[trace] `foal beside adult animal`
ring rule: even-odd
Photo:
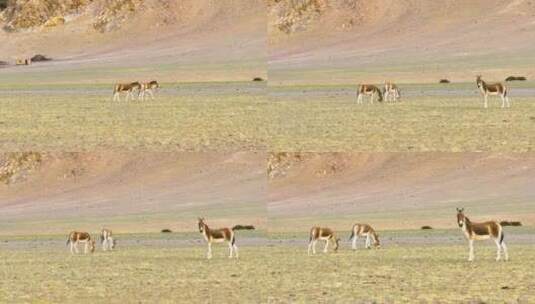
[[[501,260],[501,252],[503,251],[506,261],[509,259],[508,254],[507,247],[504,241],[504,235],[502,226],[497,221],[488,221],[480,223],[472,222],[464,213],[464,208],[457,208],[457,221],[460,228],[461,228],[469,242],[469,261],[474,261],[474,251],[473,244],[474,240],[481,240],[492,239],[495,243],[497,247],[497,252],[496,261]]]

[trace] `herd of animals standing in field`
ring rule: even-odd
[[[370,103],[373,104],[375,99],[380,102],[384,101],[389,102],[395,102],[400,101],[401,95],[400,91],[397,85],[389,81],[385,81],[383,89],[371,84],[359,84],[357,91],[357,104],[363,104],[363,96],[370,96]],[[487,83],[483,80],[481,75],[476,76],[476,84],[480,92],[484,99],[484,108],[488,108],[488,96],[499,96],[502,101],[502,108],[511,107],[508,94],[508,89],[503,83]]]
[[[382,90],[374,84],[360,84],[356,92],[357,104],[363,104],[363,96],[369,96],[370,103],[373,104],[376,98],[380,102],[384,101],[394,103],[401,100],[401,92],[398,86],[394,83],[390,81],[385,81]],[[137,81],[129,83],[119,83],[114,86],[113,95],[113,101],[120,101],[120,92],[126,92],[126,102],[131,98],[135,100],[134,90],[138,92],[137,96],[139,100],[143,101],[148,93],[153,101],[154,99],[154,92],[160,88],[159,82],[153,81],[141,83]],[[511,107],[508,94],[508,89],[503,83],[486,83],[479,74],[476,79],[476,84],[484,100],[484,108],[488,108],[488,96],[499,96],[502,101],[502,108]]]
[[[468,241],[469,245],[469,261],[474,261],[474,241],[492,239],[495,243],[497,247],[497,252],[496,261],[501,260],[503,251],[505,262],[509,259],[507,247],[504,241],[504,234],[502,225],[498,221],[472,222],[464,213],[464,208],[457,208],[457,223]],[[238,258],[238,248],[236,244],[235,232],[240,226],[236,226],[232,228],[210,228],[205,222],[204,218],[200,217],[198,220],[198,229],[207,243],[207,258],[212,259],[212,243],[227,243],[229,250],[229,258]],[[323,227],[313,226],[309,232],[308,255],[312,255],[316,254],[316,245],[318,241],[325,241],[323,252],[327,254],[330,242],[334,244],[334,252],[338,251],[340,244],[340,239],[333,230],[327,227]],[[353,225],[349,239],[352,243],[352,249],[357,251],[357,242],[359,237],[365,237],[365,248],[370,249],[372,246],[377,249],[381,247],[379,236],[373,227],[367,224],[362,224],[358,223]],[[88,249],[92,254],[95,250],[95,242],[89,233],[73,231],[69,234],[66,245],[70,245],[70,250],[72,254],[79,253],[78,248],[79,242],[84,244],[84,254],[88,254]],[[108,229],[102,228],[100,236],[100,240],[104,251],[115,249],[116,242],[112,235],[112,231]]]

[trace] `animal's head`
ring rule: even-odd
[[[203,233],[205,228],[204,218],[200,217],[198,219],[198,228],[200,233]]]
[[[334,252],[337,252],[339,247],[340,238],[335,238],[335,243]]]
[[[476,83],[478,87],[480,87],[482,83],[482,77],[481,75],[477,75],[476,79]]]
[[[374,242],[374,246],[377,250],[378,249],[381,247],[379,238],[376,234],[375,236]]]
[[[457,222],[460,228],[461,227],[464,225],[466,218],[463,212],[464,212],[464,208],[457,208]]]
[[[95,249],[95,242],[96,241],[92,240],[90,242],[90,252],[93,253],[94,253]]]

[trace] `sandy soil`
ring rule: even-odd
[[[465,206],[475,221],[487,218],[504,219],[515,218],[529,225],[535,225],[535,192],[531,182],[535,176],[535,154],[445,153],[303,153],[299,154],[287,154],[271,172],[268,209],[270,227],[276,231],[307,229],[313,224],[322,224],[346,230],[355,222],[363,221],[374,223],[384,229],[398,229],[402,228],[417,229],[424,225],[454,229],[455,206]]]
[[[252,152],[236,153],[146,153],[124,152],[96,152],[92,153],[50,153],[44,155],[41,165],[16,183],[0,186],[1,233],[46,234],[62,233],[71,229],[86,229],[93,232],[109,224],[117,231],[132,232],[159,231],[165,227],[175,231],[195,231],[197,216],[205,216],[212,226],[224,225],[229,226],[241,223],[262,227],[265,223],[265,154]],[[42,226],[36,230],[36,225]]]
[[[147,79],[154,78],[164,82],[187,81],[210,81],[249,80],[257,76],[265,77],[265,61],[266,22],[264,2],[259,0],[233,0],[231,6],[226,3],[204,0],[188,1],[170,1],[165,5],[156,1],[147,1],[147,7],[139,11],[125,22],[118,30],[102,33],[92,30],[89,25],[94,20],[89,16],[82,15],[72,19],[63,26],[49,29],[36,29],[14,33],[0,32],[0,41],[10,41],[0,45],[0,60],[13,61],[17,58],[32,56],[38,53],[53,57],[53,61],[37,64],[27,67],[11,67],[2,69],[0,73],[15,77],[23,73],[29,76],[54,74],[54,78],[36,80],[35,82],[54,82],[57,77],[61,82],[78,83],[85,83],[127,81],[134,78]],[[110,69],[120,72],[110,74]],[[61,77],[62,73],[66,73],[70,76]]]
[[[535,14],[535,4],[528,0],[480,0],[472,1],[452,0],[442,1],[377,0],[373,1],[337,1],[327,4],[319,10],[310,10],[303,13],[318,15],[289,35],[279,31],[280,5],[273,5],[270,16],[270,39],[269,62],[270,79],[275,83],[293,84],[298,83],[333,83],[378,82],[388,78],[401,82],[435,82],[441,78],[451,78],[461,81],[470,81],[476,73],[482,73],[490,78],[503,79],[511,73],[520,73],[532,78],[535,74],[526,63],[534,61],[532,41],[535,37],[535,24],[532,19]]]

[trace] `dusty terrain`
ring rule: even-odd
[[[441,78],[449,78],[455,81],[471,81],[477,72],[495,80],[502,80],[511,74],[520,73],[532,79],[535,75],[529,64],[534,62],[534,46],[531,42],[535,36],[535,3],[530,0],[482,0],[468,1],[456,0],[434,1],[384,0],[367,1],[349,0],[332,1],[318,0],[301,0],[297,1],[269,1],[269,69],[270,79],[274,85],[377,82],[389,79],[405,83],[435,83]]]
[[[368,222],[381,229],[418,229],[425,224],[436,228],[455,228],[455,208],[461,206],[467,208],[467,214],[475,221],[493,218],[497,220],[516,219],[529,226],[535,225],[535,193],[531,182],[535,175],[535,154],[461,153],[281,153],[272,155],[268,166],[270,174],[268,212],[271,231],[306,231],[313,225],[324,225],[346,231],[356,222]]]
[[[214,226],[222,225],[251,224],[262,228],[265,224],[266,213],[265,204],[265,153],[147,153],[125,152],[92,152],[88,153],[40,153],[39,161],[30,160],[22,163],[10,178],[0,185],[1,235],[22,234],[63,234],[67,231],[79,229],[97,232],[102,226],[108,226],[118,232],[158,232],[166,227],[174,231],[196,231],[196,216],[203,216]]]
[[[12,83],[22,78],[25,83],[103,83],[149,79],[157,79],[161,82],[176,82],[249,80],[258,76],[265,78],[266,51],[265,47],[266,35],[265,7],[263,1],[233,0],[231,5],[217,1],[201,0],[189,1],[129,0],[110,2],[98,0],[89,3],[76,10],[62,12],[67,23],[52,27],[35,26],[30,28],[19,28],[12,32],[0,31],[0,40],[10,42],[0,45],[0,60],[13,63],[16,58],[30,57],[36,54],[44,54],[55,60],[26,67],[8,67],[0,70],[0,78],[3,83]],[[35,18],[38,25],[40,9],[36,8],[36,12],[19,12],[21,17]],[[105,27],[102,31],[94,26],[101,21],[105,21]],[[10,24],[7,20],[0,25]]]

